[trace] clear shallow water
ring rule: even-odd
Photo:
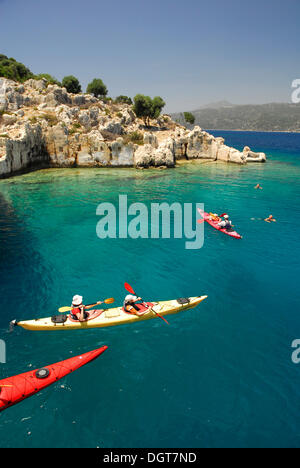
[[[1,292],[0,337],[7,342],[7,365],[0,365],[1,378],[54,362],[105,344],[110,349],[98,360],[36,396],[0,414],[1,447],[44,446],[81,447],[129,447],[300,446],[299,386],[300,367],[291,363],[291,342],[300,336],[299,300],[300,135],[227,132],[212,132],[225,137],[228,144],[242,148],[247,144],[254,150],[267,151],[269,158],[268,164],[243,167],[219,164],[189,164],[173,170],[158,171],[112,170],[52,170],[33,173],[0,182],[0,270]],[[154,201],[204,202],[208,211],[229,212],[237,229],[245,238],[238,242],[205,226],[205,246],[200,251],[184,250],[184,240],[99,240],[96,236],[96,206],[103,201],[117,202],[119,193],[128,194],[129,202],[142,201],[148,204]],[[130,326],[65,333],[33,332],[17,329],[12,335],[7,332],[7,324],[12,318],[25,319],[51,315],[59,305],[68,305],[73,294],[82,293],[88,302],[112,296],[120,303],[124,296],[123,281],[130,282],[145,299],[167,299],[189,295],[208,294],[209,299],[196,309],[170,318],[169,328],[158,319]],[[271,213],[278,219],[278,224],[267,224],[261,220]],[[252,188],[259,182],[265,190],[257,191]]]

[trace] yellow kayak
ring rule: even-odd
[[[75,330],[114,326],[119,325],[133,323],[150,319],[157,318],[156,312],[163,316],[178,313],[182,311],[194,308],[208,297],[203,296],[199,297],[192,297],[175,300],[146,303],[140,306],[144,308],[144,315],[138,316],[125,312],[122,307],[91,311],[89,313],[89,317],[85,322],[74,321],[70,316],[64,315],[19,322],[13,320],[12,324],[28,330],[39,331]]]

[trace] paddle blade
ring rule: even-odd
[[[162,316],[160,314],[156,313],[158,317],[162,319],[162,321],[163,319],[165,323],[166,321],[166,324],[170,325],[168,321]]]
[[[115,299],[113,298],[109,298],[107,299],[106,300],[105,298],[104,303],[109,304],[114,303]]]
[[[61,308],[57,310],[61,313],[63,313],[71,311],[71,307],[61,307]]]
[[[127,291],[134,295],[135,295],[135,293],[132,287],[127,283],[125,283],[124,286]]]

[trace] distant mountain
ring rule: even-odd
[[[196,112],[203,109],[217,109],[221,108],[234,107],[235,105],[225,100],[221,100],[223,101],[219,101],[207,104],[199,107],[195,112]]]
[[[300,132],[300,104],[278,103],[274,103],[259,105],[235,105],[231,104],[226,101],[222,101],[191,111],[195,118],[195,124],[205,129],[240,130],[265,131],[291,131]],[[171,115],[173,119],[186,126],[184,119],[183,113],[177,113]]]

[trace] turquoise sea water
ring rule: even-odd
[[[235,132],[212,132],[225,137],[228,144],[241,148],[248,144],[252,149],[268,152],[268,164],[243,167],[213,163],[185,165],[174,170],[155,171],[74,169],[40,171],[0,182],[0,276],[1,292],[0,337],[7,343],[7,364],[0,364],[0,379],[61,360],[105,344],[110,347],[102,357],[34,397],[0,414],[0,447],[199,447],[300,446],[300,367],[291,362],[292,341],[300,337],[299,301],[300,153],[300,135]],[[205,246],[199,250],[186,250],[182,239],[158,240],[139,239],[99,240],[96,235],[96,207],[102,201],[117,202],[119,193],[128,195],[129,202],[143,201],[148,205],[153,201],[205,203],[206,211],[229,212],[236,228],[244,236],[241,241],[230,238],[205,225]],[[60,305],[69,305],[73,294],[83,294],[87,303],[113,295],[119,305],[125,296],[123,285],[126,280],[146,299],[157,300],[205,294],[209,296],[198,308],[169,318],[170,327],[158,319],[129,326],[59,333],[33,332],[17,329],[10,335],[7,330],[10,319],[28,319],[52,315]],[[267,224],[261,220],[272,212],[278,223]],[[258,192],[252,187],[259,182],[264,189]]]

